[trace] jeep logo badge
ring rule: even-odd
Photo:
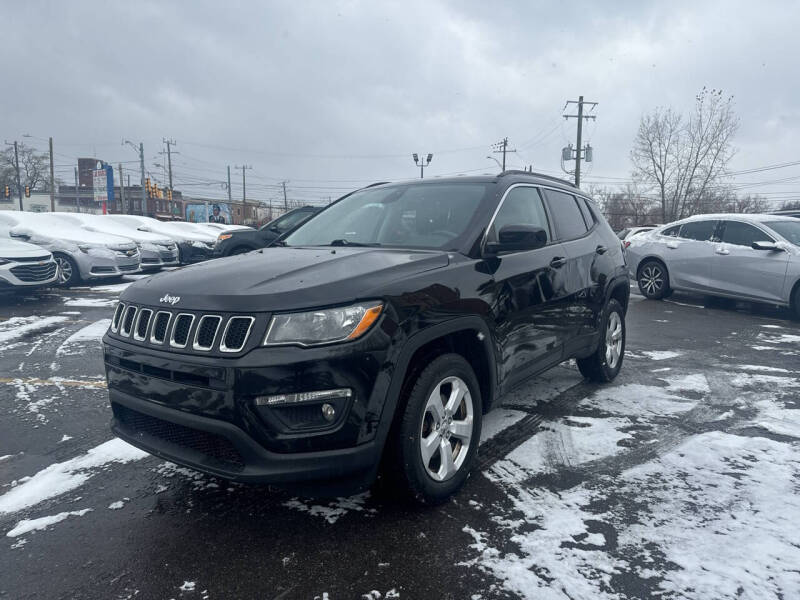
[[[170,305],[174,305],[181,300],[179,296],[172,296],[168,294],[167,294],[160,298],[159,302],[164,303],[169,303]]]

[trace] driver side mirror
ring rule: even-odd
[[[506,225],[500,229],[498,236],[498,242],[491,242],[485,245],[487,252],[494,255],[506,252],[515,252],[533,250],[543,247],[547,244],[548,238],[548,234],[543,228],[539,227],[523,225]]]
[[[752,248],[756,250],[769,251],[782,251],[783,249],[774,242],[756,241],[751,244]]]

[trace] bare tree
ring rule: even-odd
[[[44,191],[49,191],[49,159],[47,153],[39,153],[34,149],[21,142],[18,146],[20,177],[20,182],[23,187],[28,186],[32,189]],[[0,153],[0,186],[10,185],[15,190],[16,182],[14,149],[10,147]]]
[[[657,222],[660,217],[659,203],[653,198],[642,193],[635,184],[627,184],[624,189],[616,190],[610,190],[606,188],[594,188],[590,190],[591,195],[601,204],[605,216],[612,228],[616,231],[629,227],[645,225]]]
[[[692,214],[701,208],[704,197],[718,185],[725,168],[734,152],[731,142],[738,127],[738,121],[732,109],[732,97],[723,98],[721,90],[708,90],[704,88],[696,97],[694,111],[685,117],[668,108],[660,108],[642,117],[631,154],[634,170],[634,179],[656,190],[661,206],[661,219],[666,223]]]

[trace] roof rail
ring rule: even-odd
[[[517,170],[505,170],[499,174],[499,176],[514,175],[528,175],[550,180],[560,183],[560,184],[579,189],[574,183],[568,180],[558,177],[537,172]]]

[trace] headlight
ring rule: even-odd
[[[267,345],[290,344],[311,345],[354,340],[365,334],[378,318],[383,308],[382,303],[370,302],[343,307],[298,313],[275,314],[273,317],[263,344]]]
[[[227,234],[220,234],[217,239],[218,241],[222,241],[228,239],[232,237],[232,234],[225,233]]]

